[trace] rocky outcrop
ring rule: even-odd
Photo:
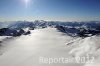
[[[89,29],[80,27],[79,28],[71,27],[58,26],[56,26],[57,29],[62,32],[66,33],[68,35],[73,36],[86,37],[92,36],[95,35],[99,35],[100,34],[100,30],[98,29],[93,29],[87,28]]]
[[[0,36],[17,36],[26,35],[30,34],[30,31],[27,31],[27,32],[22,29],[11,29],[7,28],[4,28],[0,29]]]

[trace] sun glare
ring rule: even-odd
[[[23,2],[24,2],[26,7],[28,7],[29,3],[30,5],[30,0],[23,0]]]
[[[30,0],[25,0],[25,3],[29,3]]]

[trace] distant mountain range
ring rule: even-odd
[[[96,21],[84,22],[66,22],[52,21],[47,21],[39,20],[41,21],[37,20],[33,22],[26,21],[22,21],[8,22],[0,22],[0,29],[1,27],[0,31],[0,35],[14,36],[18,36],[22,34],[26,34],[25,33],[24,29],[29,28],[30,31],[31,29],[34,30],[35,28],[39,28],[54,27],[58,29],[58,30],[67,34],[71,36],[90,36],[88,35],[92,36],[90,35],[95,35],[100,33],[100,21]],[[29,30],[28,32],[30,33]]]
[[[67,22],[53,21],[47,21],[39,20],[41,21],[37,20],[33,22],[26,21],[22,21],[8,22],[0,22],[0,28],[16,28],[16,29],[30,27],[42,27],[53,26],[57,26],[57,25],[61,26],[74,27],[83,27],[94,28],[98,28],[96,27],[100,26],[100,21],[96,21],[84,22]]]

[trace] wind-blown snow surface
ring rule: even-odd
[[[91,59],[92,57],[95,59],[92,59],[92,63],[88,63],[88,62],[87,60],[84,66],[96,66],[100,65],[100,36],[98,35],[99,36],[95,36],[84,38],[85,39],[78,38],[78,41],[74,42],[72,45],[73,48],[70,52],[70,54],[74,55],[76,57],[85,57],[87,55],[92,56]]]
[[[98,57],[99,53],[99,37],[93,36],[95,37],[90,37],[83,39],[79,38],[75,38],[68,36],[63,33],[59,32],[54,28],[47,28],[43,29],[39,29],[33,30],[31,35],[23,36],[18,37],[2,43],[3,44],[7,45],[6,49],[8,50],[4,52],[3,55],[0,56],[0,66],[82,66],[85,64],[78,63],[80,64],[74,63],[64,63],[66,64],[61,63],[55,64],[56,63],[50,64],[40,63],[39,60],[40,57],[54,58],[58,58],[62,57],[67,58],[75,56],[81,56],[85,54],[85,53],[89,53],[96,57],[94,65],[92,64],[86,64],[84,65],[87,66],[95,66],[99,61]],[[70,42],[71,41],[77,39],[79,39],[73,42],[71,43],[73,44],[65,45],[65,44]]]

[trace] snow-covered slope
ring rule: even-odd
[[[72,47],[73,47],[69,53],[73,56],[76,57],[87,57],[87,55],[92,58],[89,58],[91,59],[84,61],[86,62],[84,66],[96,66],[100,65],[99,61],[100,63],[100,36],[99,35],[97,36],[87,37],[83,39],[81,38],[79,38],[70,45]],[[89,63],[87,62],[92,61]]]
[[[0,36],[0,41],[2,41],[6,39],[12,37],[10,36]]]
[[[15,38],[13,41],[11,40],[3,42],[5,44],[10,44],[8,48],[7,46],[7,51],[4,52],[3,55],[0,56],[0,66],[67,66],[65,65],[70,66],[79,66],[79,64],[73,64],[75,63],[69,64],[71,63],[67,64],[60,63],[56,64],[58,63],[54,64],[51,64],[39,63],[40,56],[41,57],[54,58],[67,57],[65,58],[69,57],[68,53],[69,49],[66,48],[65,43],[68,42],[68,41],[73,39],[72,37],[68,36],[66,37],[63,33],[59,32],[54,28],[47,28],[43,29],[37,29],[31,32],[33,33],[31,35],[23,36],[25,35]]]

